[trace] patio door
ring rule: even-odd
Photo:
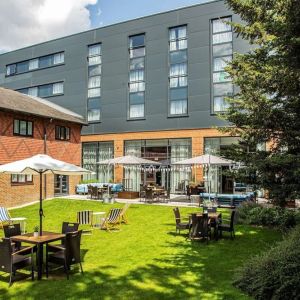
[[[65,175],[54,175],[54,195],[57,196],[68,195],[69,191],[69,176]]]

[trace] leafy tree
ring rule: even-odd
[[[252,50],[245,54],[235,54],[232,63],[226,68],[239,92],[226,100],[230,103],[228,111],[220,117],[230,122],[232,126],[220,129],[232,135],[241,137],[239,145],[233,146],[229,154],[232,158],[243,163],[245,167],[240,169],[237,175],[268,190],[271,198],[282,206],[287,199],[293,199],[300,195],[300,0],[225,0],[229,7],[240,16],[242,23],[232,23],[235,34],[250,42]],[[250,149],[261,143],[267,143],[267,148],[251,152]]]

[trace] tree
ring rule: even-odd
[[[239,145],[232,147],[229,156],[237,161],[241,161],[245,167],[240,169],[237,175],[247,178],[260,187],[269,190],[271,199],[282,205],[289,199],[293,199],[300,195],[300,0],[226,0],[226,2],[233,11],[240,16],[242,23],[232,23],[233,29],[236,34],[249,41],[253,49],[245,54],[235,54],[233,60],[226,69],[232,78],[233,82],[238,88],[238,93],[226,99],[229,103],[229,109],[221,117],[228,121],[232,126],[220,129],[231,134],[241,136]],[[268,148],[250,152],[248,150],[262,143],[267,143]]]

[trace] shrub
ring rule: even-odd
[[[300,212],[298,211],[276,207],[263,207],[257,204],[248,203],[240,206],[238,210],[239,222],[245,224],[257,225],[268,226],[276,226],[284,230],[288,228],[294,227],[296,224],[300,224]]]
[[[234,285],[243,291],[256,299],[299,299],[300,291],[300,226],[296,226],[286,238],[268,251],[247,261],[244,266],[237,270],[235,278]]]
[[[89,179],[87,180],[82,180],[81,179],[80,184],[83,184],[96,183],[100,181],[97,179]]]

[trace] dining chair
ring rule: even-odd
[[[34,281],[34,275],[33,252],[33,247],[27,247],[17,251],[13,251],[12,244],[10,238],[3,238],[0,242],[0,268],[1,272],[5,272],[10,274],[9,281],[9,285],[11,285],[13,281],[13,276],[15,276],[16,271],[20,269],[24,269],[30,266],[31,268],[31,277]],[[25,253],[30,253],[30,256],[29,256]]]

